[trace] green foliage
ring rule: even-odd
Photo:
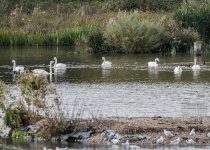
[[[173,46],[176,50],[176,52],[181,52],[181,53],[185,52],[189,52],[194,43],[194,42],[199,40],[199,35],[198,33],[188,29],[182,29],[184,30],[180,30],[176,32],[175,32],[173,44]]]
[[[182,27],[190,28],[188,27],[196,29],[199,33],[200,33],[201,37],[207,41],[209,40],[210,36],[210,1],[206,0],[203,0],[199,1],[192,1],[188,4],[186,5],[182,5],[182,7],[175,12],[174,18],[178,21],[184,26]]]
[[[5,30],[0,30],[0,46],[10,46],[11,44],[11,33],[9,31]]]
[[[32,13],[34,8],[40,7],[43,10],[53,10],[55,9],[55,5],[59,6],[62,12],[66,13],[70,10],[71,12],[78,11],[79,8],[81,8],[81,5],[85,6],[85,11],[89,13],[94,13],[100,11],[108,11],[112,10],[116,11],[121,10],[136,10],[134,9],[143,10],[147,10],[158,11],[162,10],[167,11],[171,11],[179,7],[182,1],[183,0],[90,0],[86,1],[66,0],[43,0],[45,1],[36,0],[30,1],[32,0],[1,0],[0,3],[0,14],[8,14],[13,10],[15,9],[15,4],[17,4],[22,7],[23,11],[27,13]]]
[[[27,34],[23,32],[13,32],[12,34],[14,35],[11,35],[11,45],[13,45],[16,46],[14,45],[19,46],[26,46],[28,41],[27,36]]]
[[[24,131],[17,130],[13,130],[12,135],[13,140],[14,139],[25,140],[27,139],[27,133]]]
[[[93,32],[92,32],[90,36],[89,37],[88,42],[88,46],[92,48],[94,53],[104,52],[106,49],[106,47],[104,50],[104,46],[105,38],[104,39],[103,35],[102,31],[98,30],[97,30]]]
[[[11,128],[17,128],[25,126],[27,123],[28,125],[28,113],[25,109],[19,108],[21,107],[13,108],[9,107],[8,109],[7,107],[4,118],[4,123]]]
[[[58,45],[65,46],[73,46],[77,44],[78,43],[87,41],[86,40],[87,35],[88,37],[89,31],[87,27],[82,27],[84,28],[74,28],[70,30],[66,30],[62,32],[59,32],[58,37]]]
[[[69,122],[66,118],[62,117],[61,118],[57,125],[57,132],[61,134],[66,134],[69,127]]]
[[[110,1],[106,3],[108,3],[107,7],[114,10],[128,10],[128,11],[137,9],[142,10],[158,11],[162,10],[167,11],[171,11],[179,7],[182,1],[183,0],[118,0],[112,1],[110,0]]]
[[[162,45],[168,42],[166,36],[165,31],[163,27],[157,23],[145,20],[139,20],[136,13],[134,13],[130,15],[124,14],[120,14],[116,19],[113,24],[109,27],[107,29],[105,32],[105,36],[107,40],[108,43],[121,50],[121,52],[126,53],[139,53],[148,52],[152,51],[153,52],[162,47]]]
[[[56,45],[63,46],[74,46],[78,44],[79,43],[81,44],[86,42],[86,40],[90,32],[88,27],[79,28],[78,26],[78,28],[74,28],[70,30],[60,31],[56,33],[51,33],[43,34],[39,33],[31,34],[26,34],[26,32],[18,31],[17,32],[7,31],[0,30],[0,46],[58,46]]]

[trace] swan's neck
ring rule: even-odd
[[[15,71],[16,66],[16,62],[13,62],[13,71]]]
[[[50,63],[50,76],[52,73],[52,63]]]
[[[107,59],[103,58],[103,62],[106,62],[106,60]]]
[[[194,65],[197,65],[197,59],[194,59]]]
[[[55,59],[54,68],[56,67],[57,63],[57,59]]]
[[[155,59],[155,63],[157,63],[157,59]]]

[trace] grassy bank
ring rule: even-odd
[[[8,5],[8,9],[3,12],[8,17],[2,17],[0,36],[0,46],[45,46],[49,47],[56,46],[72,46],[83,45],[87,46],[95,53],[171,53],[182,52],[186,53],[191,51],[194,41],[203,40],[208,43],[208,21],[198,23],[193,25],[189,23],[193,15],[194,16],[200,16],[201,21],[203,16],[209,16],[202,13],[202,8],[206,12],[210,12],[206,6],[204,1],[198,2],[189,2],[189,4],[185,4],[181,1],[167,0],[155,1],[151,0],[147,1],[138,1],[134,0],[130,1],[126,0],[120,1],[98,1],[94,0],[87,2],[65,1],[56,1],[36,2],[36,7],[28,1],[21,1],[14,7]],[[197,3],[204,5],[196,6]]]

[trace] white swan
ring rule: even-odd
[[[24,72],[24,67],[22,66],[16,66],[16,61],[14,60],[12,60],[13,66],[13,72],[16,73],[20,73],[20,74]]]
[[[102,61],[103,61],[101,65],[103,69],[108,69],[112,68],[112,62],[108,61],[106,61],[105,57],[102,57]]]
[[[50,72],[45,71],[47,70],[39,69],[35,69],[31,71],[36,75],[51,75],[52,73],[52,65],[54,61],[50,61]]]
[[[66,64],[61,63],[57,63],[57,59],[58,58],[54,57],[54,61],[55,61],[53,68],[56,69],[66,69],[67,65],[66,67]]]
[[[148,62],[148,66],[151,67],[157,67],[158,65],[157,61],[158,62],[159,62],[159,58],[156,58],[154,62],[150,62],[152,61]]]
[[[176,74],[182,73],[182,68],[180,66],[176,66],[178,67],[175,67],[174,72]]]
[[[194,62],[194,64],[192,68],[192,70],[197,71],[195,70],[200,70],[200,65],[197,65],[197,59],[195,57]]]

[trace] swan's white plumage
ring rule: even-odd
[[[194,64],[192,68],[192,70],[197,71],[195,70],[200,70],[200,65],[197,65],[197,59],[195,57],[194,62]]]
[[[103,61],[101,65],[103,67],[101,68],[108,69],[112,68],[112,62],[108,61],[106,61],[105,57],[102,57],[102,61]]]
[[[149,63],[148,61],[148,67],[158,67],[158,63],[156,62],[159,62],[159,58],[156,58],[154,62],[150,61]]]
[[[16,66],[16,61],[14,60],[12,60],[13,66],[13,72],[18,73],[23,73],[24,71],[24,67],[22,66]]]
[[[52,74],[52,63],[55,61],[50,61],[50,72],[45,71],[47,70],[40,69],[36,69],[32,70],[32,74],[33,73],[36,75],[45,75],[43,76]]]
[[[53,67],[57,69],[66,69],[67,65],[62,63],[57,63],[57,58],[55,56],[54,59],[55,62]]]
[[[182,73],[182,68],[179,66],[178,66],[174,68],[174,72],[175,74]]]
[[[44,75],[48,75],[50,73],[42,69],[35,69],[31,71],[35,74]]]
[[[192,69],[195,70],[200,70],[200,66],[198,65],[193,65]]]

